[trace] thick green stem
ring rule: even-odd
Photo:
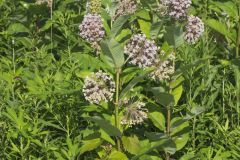
[[[171,125],[170,127],[171,117],[171,109],[169,105],[167,108],[167,134],[169,138],[171,133],[170,130]],[[170,160],[170,154],[168,153],[166,153],[166,160]]]
[[[121,70],[120,69],[116,69],[116,93],[115,108],[115,126],[119,129],[120,129],[119,116],[119,90],[120,74]],[[120,152],[121,149],[120,144],[120,140],[118,136],[117,139],[117,148]]]

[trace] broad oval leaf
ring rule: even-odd
[[[104,59],[109,66],[116,68],[121,68],[124,63],[124,47],[118,43],[115,39],[112,39],[108,40],[103,40],[100,45],[101,47]]]
[[[231,39],[233,43],[236,43],[236,31],[232,30],[231,32],[228,31],[227,26],[226,26],[222,23],[214,19],[208,19],[206,22],[209,27],[210,27],[221,34],[230,39]]]
[[[173,26],[170,26],[166,28],[166,33],[164,34],[164,38],[168,43],[169,44],[173,46],[175,47],[173,48],[176,48],[183,44],[184,42],[184,36],[182,28],[178,27],[177,28],[174,24]]]
[[[127,21],[130,16],[128,15],[125,15],[118,17],[113,24],[113,25],[111,29],[111,36],[114,37],[119,33],[123,26]]]
[[[119,129],[112,125],[107,121],[99,117],[87,117],[86,119],[96,123],[100,126],[100,128],[104,130],[108,135],[112,136],[116,136],[120,137],[121,135],[121,133]]]
[[[82,154],[88,151],[89,151],[93,150],[99,146],[102,142],[100,138],[96,138],[96,139],[87,140],[83,141],[83,144],[80,148],[80,154]]]
[[[14,23],[12,24],[8,27],[7,32],[9,34],[23,33],[26,32],[24,33],[29,33],[30,32],[29,29],[22,24],[20,23]]]
[[[128,160],[128,158],[124,153],[117,151],[112,151],[108,158],[106,159],[109,160]]]
[[[165,127],[166,129],[165,124],[165,119],[164,115],[160,112],[151,112],[148,114],[148,118],[152,121],[154,125],[162,131],[165,131]]]
[[[174,99],[173,95],[170,94],[165,92],[159,92],[161,91],[157,88],[152,88],[148,90],[151,91],[154,95],[154,99],[155,97],[156,102],[166,107],[173,106],[175,102],[174,103]]]
[[[139,138],[134,135],[133,137],[125,137],[127,136],[122,137],[122,142],[125,149],[130,153],[136,155],[140,150],[140,144],[138,139]]]
[[[183,148],[186,144],[187,143],[189,138],[189,134],[190,130],[188,121],[185,120],[180,117],[176,117],[171,120],[171,135],[173,140],[176,145],[176,149],[179,150]]]

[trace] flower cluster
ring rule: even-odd
[[[190,16],[189,15],[188,20],[185,30],[186,29],[185,35],[185,39],[188,43],[193,44],[198,40],[204,31],[204,24],[201,19],[195,16]]]
[[[190,1],[192,0],[167,0],[169,1],[164,0],[164,3],[166,3],[168,7],[169,13],[169,15],[175,19],[178,19],[183,18],[187,16],[187,10],[190,6],[192,2]]]
[[[145,103],[138,101],[135,102],[130,104],[125,108],[125,111],[123,119],[122,117],[121,124],[128,125],[131,127],[134,125],[140,124],[144,122],[145,119],[147,119],[147,114],[148,110],[142,107],[145,107]]]
[[[167,1],[169,0],[161,0],[157,7],[156,11],[162,16],[165,16],[168,12],[168,5]]]
[[[119,0],[118,4],[114,18],[115,19],[120,16],[124,15],[131,14],[135,13],[137,9],[137,4],[136,0]]]
[[[53,0],[37,0],[36,3],[38,5],[45,4],[45,2],[48,6],[49,7],[51,8],[52,6]]]
[[[172,52],[166,60],[161,61],[160,59],[158,62],[157,64],[156,62],[156,70],[150,74],[150,77],[154,79],[155,80],[160,80],[158,81],[165,80],[169,80],[171,75],[173,74],[175,69],[174,66],[173,62],[175,58],[175,57]]]
[[[101,0],[90,0],[90,12],[93,13],[99,13],[101,9]]]
[[[112,101],[113,96],[115,92],[115,84],[113,80],[108,74],[104,73],[100,70],[99,72],[93,73],[85,79],[83,88],[83,92],[86,100],[87,100],[91,103],[99,104],[99,103],[103,101],[105,102]]]
[[[105,33],[103,26],[103,23],[101,19],[101,16],[97,14],[87,14],[86,16],[85,14],[83,21],[80,25],[79,27],[80,31],[80,36],[90,42],[97,42],[101,40],[104,37]]]
[[[128,55],[130,59],[130,63],[136,65],[137,65],[141,68],[150,67],[154,65],[157,58],[158,47],[156,46],[155,42],[147,39],[145,35],[141,34],[136,34],[138,35],[134,35],[126,45],[124,49],[124,53]]]

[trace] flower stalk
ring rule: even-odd
[[[115,126],[120,130],[119,115],[119,90],[120,86],[119,88],[120,82],[120,75],[121,69],[117,68],[116,71],[116,90],[115,105]],[[119,151],[121,150],[120,143],[120,137],[117,137],[117,141],[116,139],[117,145],[117,150]]]
[[[240,122],[240,116],[239,118],[240,112],[239,108],[240,106],[240,88],[239,75],[240,77],[239,73],[240,74],[238,69],[236,67],[235,71],[236,69],[235,73],[236,71],[236,87],[237,91],[236,89],[237,105],[237,126],[239,126]],[[239,54],[240,50],[239,52],[240,44],[240,6],[238,5],[238,30],[237,36],[236,51],[236,58],[239,58]],[[237,3],[240,4],[240,2]]]
[[[15,55],[15,41],[13,38],[12,43],[13,47],[12,48],[12,57],[13,71],[13,76],[14,78],[16,76],[16,70]],[[12,97],[15,102],[15,88],[14,90],[15,86],[15,81],[13,77],[13,79],[12,90]]]
[[[167,108],[167,134],[170,139],[171,130],[170,132],[170,129],[171,115],[171,108],[169,105]],[[166,151],[166,160],[170,160],[170,153],[167,153]]]

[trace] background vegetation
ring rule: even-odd
[[[236,0],[193,0],[188,13],[201,17],[205,25],[204,33],[198,42],[192,45],[185,43],[181,37],[185,21],[175,26],[168,20],[160,19],[157,0],[142,0],[138,2],[139,7],[135,14],[124,16],[113,22],[109,14],[115,3],[109,0],[103,0],[100,13],[103,19],[106,36],[101,45],[103,52],[98,56],[91,44],[79,36],[79,26],[86,13],[87,0],[54,0],[51,6],[46,3],[36,4],[34,0],[0,0],[0,112],[0,159],[97,159],[121,160],[130,159],[150,160],[173,159],[188,160],[192,159],[207,160],[222,160],[227,159],[236,160],[240,159],[240,75],[239,71],[240,63],[239,55],[240,39],[240,2]],[[112,103],[98,105],[87,102],[82,92],[85,77],[91,72],[103,70],[111,75],[116,79],[115,69],[121,68],[120,81],[120,99],[129,96],[135,96],[145,101],[148,112],[148,119],[142,124],[131,127],[127,126],[116,126],[114,119],[116,106]],[[176,71],[170,82],[158,82],[149,80],[146,75],[152,70],[143,70],[129,64],[123,65],[114,51],[105,51],[103,46],[111,47],[109,37],[114,37],[116,44],[125,44],[134,32],[143,33],[156,40],[158,46],[167,50],[174,51],[176,57],[175,64]],[[120,106],[118,116],[122,117],[124,110]],[[121,67],[111,66],[112,62],[117,62]],[[117,48],[117,54],[123,51]]]

